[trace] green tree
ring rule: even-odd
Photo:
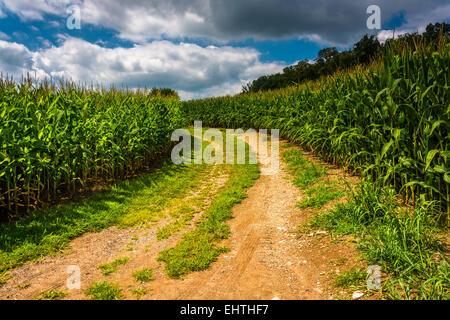
[[[450,34],[450,24],[444,23],[439,23],[431,24],[432,23],[428,24],[426,28],[426,32],[422,35],[428,40],[434,40],[439,38],[440,32],[447,35],[448,37]]]
[[[381,46],[380,42],[376,39],[374,35],[369,36],[366,34],[361,40],[354,45],[353,51],[358,62],[361,63],[369,63],[370,61],[381,53]]]

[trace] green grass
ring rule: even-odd
[[[302,152],[297,148],[283,152],[282,155],[283,160],[288,164],[288,166],[289,170],[295,175],[296,173],[301,171],[305,168],[308,163],[308,162],[303,156]]]
[[[343,266],[348,260],[348,259],[344,257],[341,257],[337,259],[333,261],[334,260],[329,260],[330,264],[333,264],[337,266]]]
[[[319,209],[332,200],[338,199],[344,195],[343,191],[338,189],[335,182],[323,181],[322,178],[327,174],[327,168],[321,165],[317,165],[308,160],[305,159],[300,149],[296,148],[296,149],[287,150],[282,154],[283,160],[287,163],[289,172],[294,176],[293,182],[296,186],[305,191],[306,199],[302,202],[298,204],[301,209],[313,207]]]
[[[156,191],[152,188],[146,188],[145,192],[138,196],[135,195],[127,210],[126,214],[119,219],[118,226],[124,228],[139,225],[144,225],[150,222],[156,222],[167,215],[171,207],[176,207],[187,194],[192,190],[198,187],[213,168],[206,165],[193,165],[180,167],[187,167],[184,174],[171,176],[164,185],[159,184]]]
[[[118,270],[118,266],[126,264],[130,259],[129,257],[123,257],[117,259],[112,262],[107,264],[103,264],[98,267],[101,271],[102,271],[103,275],[107,276],[110,275]]]
[[[327,170],[326,168],[320,165],[316,165],[310,161],[305,159],[304,158],[301,151],[298,149],[294,149],[286,151],[282,154],[283,160],[288,164],[288,168],[291,174],[295,175],[294,181],[293,181],[296,186],[304,190],[318,182],[320,178],[326,174]]]
[[[37,297],[33,299],[35,300],[58,300],[62,299],[68,295],[68,293],[63,291],[55,290],[52,290],[48,291],[42,293]]]
[[[9,279],[9,275],[5,270],[4,272],[0,272],[0,287],[2,287]]]
[[[309,173],[308,163],[302,156],[299,150],[294,149],[285,152],[283,156],[288,165],[289,170],[294,176],[297,186],[304,189],[307,199],[300,204],[301,208],[321,208],[330,201],[341,197],[347,192],[350,196],[350,202],[337,204],[332,210],[317,214],[305,228],[310,229],[318,228],[331,230],[337,235],[353,235],[359,237],[358,244],[368,262],[372,264],[380,265],[389,276],[383,288],[384,297],[394,299],[448,299],[450,290],[449,263],[443,251],[443,246],[436,238],[436,233],[445,231],[434,224],[431,217],[436,216],[435,207],[432,202],[418,201],[415,208],[407,208],[401,205],[394,190],[382,186],[382,182],[363,181],[355,191],[346,186],[346,192],[337,189],[336,183],[321,181],[319,175]],[[352,279],[363,279],[366,275],[362,272],[352,270],[347,273],[342,274],[336,281],[344,286],[352,283]]]
[[[367,279],[367,274],[365,271],[356,269],[350,269],[352,270],[345,271],[339,274],[335,280],[334,281],[334,285],[338,287],[353,288],[359,288],[363,286],[363,282]]]
[[[341,190],[336,190],[336,185],[329,183],[325,183],[317,186],[314,186],[307,189],[306,192],[307,199],[299,204],[299,208],[310,208],[310,207],[319,209],[329,202],[333,200],[341,198],[345,193]]]
[[[135,295],[136,299],[136,300],[140,300],[142,297],[143,296],[147,294],[149,292],[146,289],[142,288],[134,288],[136,289],[132,289],[131,292]]]
[[[189,204],[185,204],[180,208],[174,208],[177,210],[176,213],[178,216],[171,222],[162,227],[157,229],[157,239],[160,240],[167,239],[177,232],[181,230],[188,225],[190,221],[194,218],[196,211],[193,207],[188,205]]]
[[[164,215],[167,208],[180,202],[185,195],[200,184],[214,167],[203,165],[174,165],[167,159],[159,168],[155,168],[152,172],[144,174],[136,178],[119,182],[106,191],[94,194],[82,201],[58,206],[53,208],[39,210],[31,214],[26,218],[14,223],[0,225],[0,274],[10,269],[45,256],[61,253],[71,240],[87,232],[98,232],[113,225],[117,225],[122,228],[144,224],[161,219]]]
[[[149,268],[147,268],[133,272],[133,275],[137,282],[149,282],[154,280],[155,279],[153,275],[153,270]]]
[[[92,285],[86,292],[86,295],[91,296],[92,301],[93,300],[119,300],[122,295],[121,291],[116,284],[103,281],[105,282],[97,282]]]
[[[295,147],[295,144],[291,143],[292,142],[288,142],[281,145],[282,150],[283,149],[287,149],[290,148]]]
[[[167,239],[177,232],[183,229],[190,224],[195,215],[205,210],[209,204],[208,199],[211,199],[215,197],[220,189],[216,190],[213,187],[215,180],[226,172],[226,168],[222,166],[215,166],[211,172],[211,176],[205,177],[210,181],[203,181],[199,190],[197,190],[197,194],[190,199],[186,200],[178,206],[174,206],[168,214],[168,215],[173,217],[173,221],[157,229],[157,239],[160,240]]]
[[[230,177],[225,186],[219,193],[203,216],[197,227],[191,231],[184,234],[182,240],[174,247],[160,252],[158,260],[166,263],[165,269],[168,275],[173,278],[181,278],[189,272],[205,270],[214,262],[216,261],[219,255],[230,250],[216,244],[229,236],[229,227],[225,222],[232,218],[232,208],[243,200],[247,196],[245,192],[255,181],[259,176],[259,170],[257,165],[246,165],[228,165],[229,170],[231,170]],[[247,160],[249,155],[247,151]]]
[[[432,203],[423,201],[414,208],[406,208],[400,204],[393,190],[381,187],[377,184],[367,181],[363,181],[348,203],[338,205],[336,208],[317,216],[312,223],[313,226],[333,230],[336,234],[360,236],[358,247],[362,250],[367,261],[372,264],[380,265],[389,276],[383,287],[383,291],[386,297],[392,299],[449,299],[450,282],[449,263],[443,251],[443,244],[437,239],[436,234],[444,230],[431,221],[435,209]]]

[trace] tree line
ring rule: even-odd
[[[382,44],[378,40],[374,35],[364,35],[362,39],[355,44],[351,50],[339,52],[335,47],[326,48],[319,51],[316,59],[312,61],[308,60],[303,60],[294,65],[284,68],[282,73],[263,76],[243,86],[243,93],[265,91],[283,88],[293,85],[297,85],[309,80],[314,80],[324,76],[332,74],[337,71],[351,67],[356,65],[367,64],[373,59],[382,55],[387,44],[396,41],[405,41],[411,44],[418,41],[423,40],[430,42],[438,38],[441,32],[450,36],[450,24],[444,23],[430,23],[423,34],[415,33],[409,33],[401,35],[395,40],[391,39]]]

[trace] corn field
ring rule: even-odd
[[[237,128],[277,128],[284,137],[300,144],[327,161],[344,166],[359,174],[369,176],[375,180],[381,180],[387,186],[392,186],[403,195],[405,202],[414,203],[420,198],[436,201],[440,209],[438,218],[447,219],[450,211],[449,200],[450,171],[449,166],[450,60],[450,45],[447,38],[441,38],[439,44],[416,44],[414,48],[404,44],[395,44],[387,50],[381,61],[376,61],[368,68],[359,68],[298,87],[263,93],[243,94],[232,97],[224,97],[184,102],[183,109],[190,121],[203,120],[203,126]]]
[[[0,211],[3,220],[7,215],[15,214],[23,209],[34,208],[46,203],[50,203],[65,194],[72,195],[88,183],[100,181],[113,180],[127,176],[142,168],[170,149],[170,138],[172,131],[182,126],[183,121],[180,112],[180,102],[176,99],[150,97],[146,91],[106,90],[78,87],[71,83],[63,82],[58,86],[45,82],[36,84],[28,78],[18,84],[8,79],[1,79],[0,84]]]

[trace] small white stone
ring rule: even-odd
[[[352,296],[353,301],[354,300],[357,300],[363,297],[364,295],[365,294],[360,291],[355,291]]]
[[[280,300],[280,298],[276,296],[271,300]]]

